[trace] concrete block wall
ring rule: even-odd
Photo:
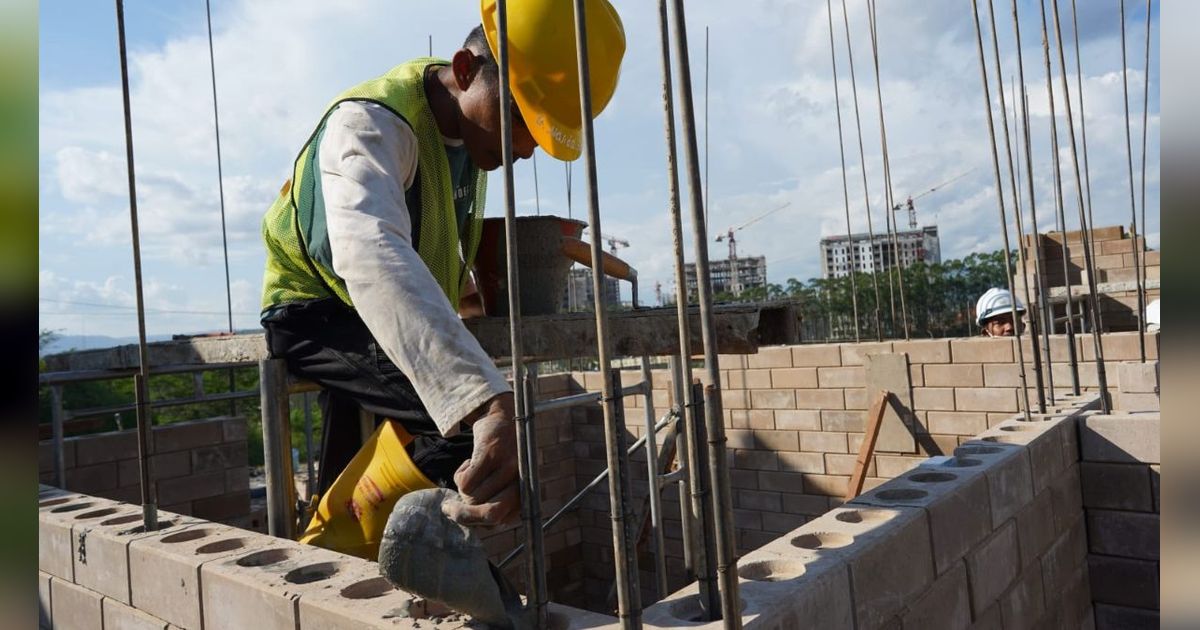
[[[39,627],[72,630],[200,629],[211,630],[256,628],[290,630],[328,630],[346,628],[370,628],[444,630],[476,627],[472,621],[437,604],[392,588],[379,574],[376,563],[167,511],[159,511],[160,530],[147,533],[142,531],[140,507],[126,503],[43,486],[39,488],[39,559],[38,582]],[[552,603],[551,616],[555,628],[597,628],[607,626],[614,620]]]
[[[1034,417],[1033,423],[1013,416],[956,447],[954,457],[933,459],[794,529],[740,558],[738,566],[743,625],[747,628],[914,628],[1093,628],[1093,617],[1087,565],[1087,526],[1080,497],[1077,424],[1084,411],[1074,405],[1068,412]],[[685,623],[697,620],[697,588],[693,583],[645,610],[646,628],[721,627],[721,622]]]
[[[212,520],[232,522],[247,516],[250,510],[246,419],[241,417],[216,418],[157,426],[152,429],[152,454],[149,459],[150,477],[154,483],[158,505],[165,510]],[[66,489],[119,501],[140,502],[140,476],[138,463],[136,429],[64,438],[64,457],[66,465]],[[55,483],[53,442],[47,440],[39,442],[39,478],[44,483]]]
[[[1088,561],[1097,628],[1130,629],[1159,627],[1159,541],[1160,415],[1156,413],[1118,413],[1109,416],[1089,415],[1080,424],[1082,500],[1085,509],[1088,539]]]
[[[908,358],[913,401],[915,449],[909,452],[889,451],[879,445],[869,466],[864,491],[907,472],[928,456],[952,454],[957,446],[1008,419],[1022,407],[1014,340],[967,338],[768,347],[753,355],[720,356],[722,393],[730,462],[735,538],[739,553],[749,552],[842,503],[863,436],[869,404],[864,356],[885,353],[905,353]],[[607,486],[603,484],[584,504],[579,514],[584,543],[587,601],[574,603],[598,610],[608,610],[612,571]],[[575,411],[576,467],[579,488],[605,467],[602,410],[593,408]],[[678,496],[672,488],[663,494],[670,586],[685,584]],[[1121,363],[1138,357],[1137,333],[1109,333],[1101,337],[1109,382],[1115,397],[1120,377],[1133,378]],[[1053,336],[1051,341],[1056,390],[1070,391],[1066,336]],[[652,371],[654,414],[659,417],[673,403],[670,376],[664,369]],[[644,433],[644,403],[641,395],[627,398],[624,408],[629,443]],[[644,457],[640,452],[632,458],[635,500],[639,506],[647,491]],[[571,374],[584,390],[599,391],[602,379],[598,371]],[[1094,363],[1079,363],[1081,386],[1085,391],[1098,388]],[[1023,338],[1031,402],[1036,404],[1030,340]],[[1080,335],[1075,340],[1081,361],[1094,357],[1091,338]],[[655,601],[652,575],[642,575],[643,601]],[[1147,353],[1157,358],[1157,333],[1146,337]],[[636,371],[624,371],[621,378],[627,386],[641,379]],[[1059,395],[1057,403],[1070,405],[1071,398]],[[654,566],[648,556],[642,567]]]

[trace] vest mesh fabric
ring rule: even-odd
[[[314,170],[316,146],[328,116],[338,105],[346,101],[367,101],[386,107],[405,121],[413,131],[418,143],[418,177],[412,185],[419,188],[420,209],[419,234],[414,234],[418,253],[452,306],[456,307],[478,247],[481,232],[487,175],[481,170],[476,178],[474,203],[464,226],[466,234],[460,234],[454,208],[452,183],[442,139],[425,96],[422,79],[429,65],[446,65],[447,61],[431,58],[420,58],[396,67],[384,75],[346,90],[332,102],[295,162],[292,179],[272,205],[263,221],[263,232],[268,254],[264,281],[263,310],[290,302],[333,296],[352,306],[345,284],[333,271],[324,229],[324,203],[319,188],[319,176]]]

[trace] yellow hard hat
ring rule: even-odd
[[[507,25],[510,85],[514,99],[534,139],[543,150],[557,159],[571,161],[579,157],[582,147],[582,127],[574,20],[574,4],[569,0],[509,0]],[[608,0],[586,0],[586,16],[589,66],[593,117],[603,111],[614,93],[625,48],[624,29],[619,16]],[[482,23],[491,52],[498,58],[497,0],[481,0]]]

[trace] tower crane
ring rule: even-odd
[[[966,176],[978,168],[978,166],[960,174],[948,180],[930,188],[916,195],[909,195],[905,204],[896,204],[892,209],[894,213],[907,209],[908,215],[908,223],[910,229],[917,229],[917,225],[916,212],[914,202],[919,199],[936,191]]]
[[[791,205],[791,201],[760,214],[737,226],[732,226],[727,229],[726,233],[718,235],[714,241],[718,242],[727,241],[729,249],[730,279],[730,292],[735,295],[741,294],[741,289],[737,265],[736,233],[772,214]]]
[[[625,239],[608,234],[600,233],[601,240],[608,242],[610,253],[615,255],[619,248],[625,248],[630,247],[630,243]]]

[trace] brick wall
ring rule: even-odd
[[[39,627],[69,630],[199,628],[210,630],[257,628],[265,630],[328,630],[336,628],[443,629],[474,627],[470,621],[435,604],[392,588],[379,574],[376,563],[167,511],[159,511],[160,531],[143,533],[139,506],[42,486],[39,490],[38,602]],[[600,628],[614,620],[552,603],[550,610],[556,628]]]
[[[720,357],[722,393],[729,455],[736,545],[739,553],[746,553],[842,504],[863,435],[868,406],[865,355],[902,352],[908,356],[913,405],[915,449],[906,453],[878,447],[868,470],[864,491],[906,472],[931,455],[950,455],[958,445],[1012,417],[1022,407],[1013,340],[972,338],[849,344],[823,344],[764,348],[756,355]],[[584,545],[586,601],[573,603],[595,610],[609,610],[612,568],[607,485],[602,485],[585,501],[579,515]],[[578,487],[582,486],[605,467],[602,410],[593,408],[574,412]],[[673,488],[663,493],[670,587],[685,585],[678,497]],[[1122,362],[1137,358],[1137,333],[1108,333],[1102,339],[1108,377],[1115,398]],[[1055,386],[1061,394],[1069,391],[1066,336],[1053,336]],[[642,396],[628,398],[624,411],[630,443],[644,433]],[[660,416],[673,401],[669,374],[664,370],[653,371],[655,414]],[[644,455],[633,456],[634,502],[639,506],[647,491]],[[1094,364],[1079,363],[1081,386],[1086,390],[1098,387]],[[599,391],[600,373],[573,373],[572,377],[586,390]],[[1036,405],[1030,340],[1023,338],[1031,402]],[[1075,338],[1081,362],[1094,357],[1091,337]],[[651,573],[641,575],[643,602],[656,601]],[[1147,353],[1157,357],[1157,333],[1147,336]],[[628,385],[640,380],[636,372],[623,372],[623,381]],[[641,567],[654,566],[647,556]],[[1071,401],[1060,396],[1060,405]]]
[[[1090,415],[1080,425],[1082,497],[1087,516],[1088,562],[1097,628],[1159,628],[1159,544],[1160,416],[1158,411],[1116,412],[1111,416]],[[1122,366],[1122,390],[1119,399],[1133,402],[1137,406],[1145,406],[1146,389],[1152,391],[1157,406],[1157,365],[1134,363]],[[1126,382],[1134,391],[1126,393]]]
[[[153,454],[149,459],[149,475],[155,486],[158,505],[165,510],[212,520],[232,522],[247,516],[250,510],[248,460],[245,417],[226,417],[156,426],[152,431]],[[65,489],[120,501],[140,502],[140,476],[138,463],[136,429],[64,438]],[[39,476],[44,483],[54,483],[54,457],[52,441],[39,442]]]

